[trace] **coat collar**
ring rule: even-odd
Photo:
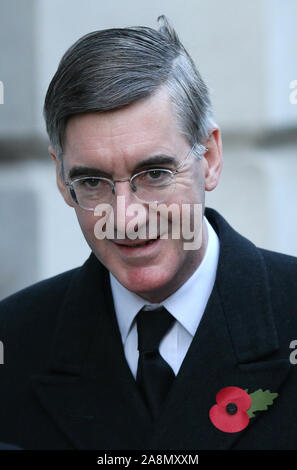
[[[220,241],[220,255],[216,282],[200,324],[183,363],[171,389],[158,422],[153,426],[125,358],[118,326],[115,315],[107,271],[92,254],[85,264],[77,270],[63,302],[49,363],[48,374],[32,378],[34,390],[38,398],[70,440],[75,448],[86,449],[177,449],[213,449],[230,448],[254,423],[250,424],[246,430],[235,434],[224,433],[214,428],[208,417],[209,408],[215,403],[216,393],[226,386],[238,386],[251,392],[263,387],[276,392],[288,374],[290,363],[277,357],[278,339],[271,308],[266,267],[260,252],[253,244],[235,232],[217,212],[207,208],[206,216],[218,234]]]
[[[239,363],[251,362],[269,355],[278,349],[278,339],[273,317],[269,289],[269,285],[266,267],[261,252],[248,240],[240,235],[215,211],[207,208],[207,216],[218,234],[221,242],[221,251],[219,259],[219,268],[217,274],[217,286],[234,347],[236,356]]]

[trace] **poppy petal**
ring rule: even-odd
[[[231,387],[226,387],[222,389],[217,393],[216,397],[216,401],[219,406],[225,407],[229,403],[235,403],[239,409],[245,411],[249,409],[251,405],[252,401],[250,395],[242,389],[238,387],[230,386]]]
[[[245,411],[238,410],[236,414],[232,415],[228,414],[225,408],[219,405],[214,405],[210,410],[209,417],[214,426],[223,432],[232,433],[238,432],[244,429],[248,426],[249,422],[249,417]]]

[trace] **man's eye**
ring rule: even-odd
[[[100,180],[96,179],[90,179],[86,181],[87,185],[91,187],[96,187],[100,184]]]
[[[148,185],[151,187],[155,187],[169,184],[171,181],[171,173],[169,170],[165,169],[150,169],[152,170],[148,170],[141,174],[137,177],[137,181],[135,181],[135,183],[139,183],[143,185]]]
[[[147,177],[148,175],[149,179],[158,179],[163,176],[164,176],[165,171],[164,173],[162,170],[149,170],[147,173]]]
[[[95,178],[87,178],[89,179],[84,179],[79,181],[79,185],[83,188],[90,189],[95,189],[99,187],[101,183],[101,182],[99,179]]]

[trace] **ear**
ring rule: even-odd
[[[212,191],[217,186],[221,172],[223,163],[222,156],[222,143],[220,129],[216,128],[210,134],[209,138],[205,144],[208,150],[204,155],[202,161],[204,169],[205,181],[205,190]]]
[[[71,197],[69,190],[64,181],[64,180],[61,175],[61,163],[56,155],[52,146],[49,146],[48,149],[49,153],[53,160],[55,164],[56,168],[56,179],[58,188],[62,196],[67,204],[72,207],[75,207],[75,204]]]

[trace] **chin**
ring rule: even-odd
[[[181,260],[177,249],[166,250],[165,254],[163,250],[154,257],[146,259],[146,263],[141,257],[125,261],[115,254],[110,248],[110,244],[103,241],[99,248],[98,244],[93,244],[92,250],[98,258],[120,283],[129,290],[145,298],[154,302],[160,302],[154,298],[164,297],[162,300],[176,290],[177,279],[176,274],[179,270],[181,264]]]
[[[128,289],[133,292],[139,295],[143,295],[148,294],[152,291],[155,295],[159,292],[167,290],[169,284],[170,286],[175,276],[170,272],[172,268],[169,271],[168,267],[152,266],[148,266],[146,267],[137,267],[131,268],[131,267],[123,272],[112,271],[114,275],[119,281],[123,285]]]

